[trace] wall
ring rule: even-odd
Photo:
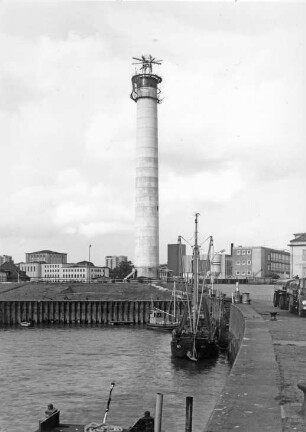
[[[66,300],[62,301],[0,301],[0,325],[8,325],[20,323],[22,321],[32,321],[36,323],[56,323],[71,324],[75,323],[96,324],[106,324],[112,321],[119,321],[132,322],[136,324],[147,322],[151,308],[151,301],[89,301],[91,300],[79,301]],[[154,305],[162,310],[168,310],[170,303],[169,301],[154,301]],[[170,313],[173,312],[173,303],[170,309]],[[176,306],[180,308],[182,313],[182,304]]]
[[[234,362],[239,351],[240,346],[244,336],[245,328],[245,321],[244,317],[239,308],[232,304],[230,310],[229,333],[229,340],[228,353],[228,357],[231,363]]]

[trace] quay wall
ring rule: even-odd
[[[224,388],[205,428],[205,432],[217,432],[235,430],[252,432],[265,431],[273,432],[282,430],[281,412],[279,402],[279,390],[278,386],[279,374],[271,335],[263,318],[250,305],[238,304],[231,306],[229,345],[233,363],[232,367]]]
[[[242,341],[244,336],[245,330],[245,318],[243,314],[239,308],[235,304],[231,304],[230,312],[229,325],[229,336],[228,351],[228,355],[229,361],[233,364],[238,354],[240,347]]]
[[[65,324],[106,324],[116,321],[140,324],[148,322],[149,315],[152,307],[151,301],[111,301],[89,300],[76,301],[72,300],[50,301],[35,301],[27,300],[25,301],[0,301],[0,325],[12,325],[17,324],[23,321],[31,321],[38,324],[58,323]],[[173,305],[168,301],[154,301],[154,306],[162,310],[173,312]],[[175,306],[182,312],[183,304]]]

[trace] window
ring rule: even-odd
[[[244,259],[242,262],[242,265],[245,265],[246,263],[246,261]]]
[[[245,255],[246,253],[246,251],[244,250],[242,250],[242,255]]]
[[[247,265],[251,265],[251,260],[247,260]]]
[[[240,271],[236,271],[236,275],[240,275]]]
[[[247,271],[247,274],[250,275],[251,275],[251,271]]]
[[[245,275],[245,271],[244,272],[243,270],[242,275]]]
[[[247,254],[250,255],[251,254],[251,250],[247,250]]]
[[[239,250],[237,250],[237,255],[240,255],[241,253],[241,251]]]
[[[240,265],[240,261],[236,261],[236,265]]]

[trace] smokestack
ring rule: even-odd
[[[135,253],[134,264],[137,271],[137,277],[141,276],[153,278],[158,278],[159,256],[159,205],[158,182],[158,133],[157,104],[161,102],[159,97],[160,91],[158,87],[162,80],[162,78],[152,72],[152,64],[160,65],[161,61],[155,59],[150,55],[139,58],[132,58],[137,61],[133,64],[139,65],[132,78],[132,89],[131,98],[137,103],[136,164],[135,216]]]

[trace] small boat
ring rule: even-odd
[[[178,328],[173,330],[171,344],[171,352],[174,357],[185,358],[195,361],[206,358],[214,358],[218,353],[218,347],[216,343],[216,338],[215,329],[211,327],[209,309],[204,294],[204,285],[203,283],[201,295],[199,295],[199,255],[198,234],[198,213],[195,214],[195,233],[194,237],[195,241],[193,248],[193,287],[191,295],[187,292],[187,306],[179,324]]]
[[[20,321],[20,326],[23,327],[31,327],[33,326],[33,322],[31,321],[22,321],[21,323]]]
[[[116,383],[112,383],[110,390],[109,397],[103,420],[102,422],[91,422],[87,424],[82,424],[60,423],[60,412],[52,403],[48,405],[48,407],[45,413],[46,418],[39,421],[39,429],[35,432],[58,432],[64,430],[68,432],[144,432],[154,432],[154,417],[151,416],[149,411],[145,411],[144,416],[139,419],[132,427],[123,427],[115,425],[110,425],[106,423],[107,418],[109,411],[111,399],[111,393]],[[160,401],[160,413],[162,406]]]
[[[170,303],[168,311],[162,310],[154,306],[153,300],[151,300],[152,304],[148,322],[146,326],[149,329],[155,329],[160,330],[171,331],[177,328],[179,324],[179,320],[177,318],[177,296],[176,294],[175,281],[173,289]],[[170,313],[170,310],[172,303],[173,300],[173,313]]]

